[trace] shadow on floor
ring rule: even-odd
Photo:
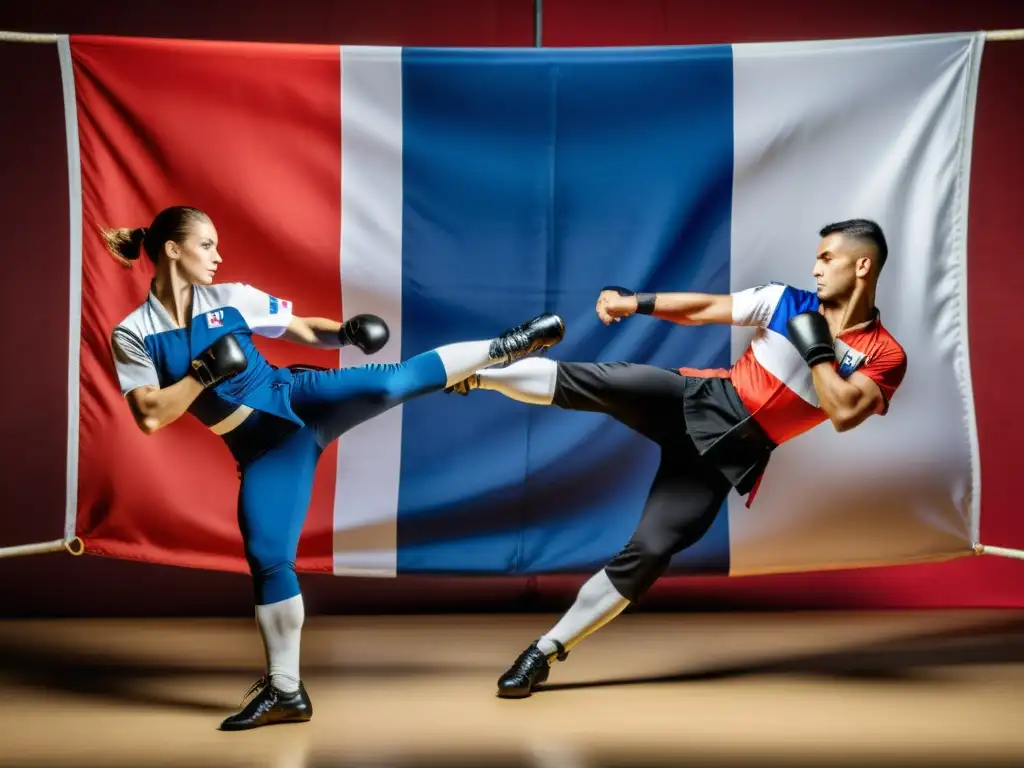
[[[1017,616],[1010,620],[982,621],[966,627],[911,633],[896,638],[866,643],[850,649],[796,654],[770,660],[754,659],[717,667],[676,671],[650,676],[547,684],[536,689],[538,694],[584,688],[645,684],[698,682],[754,676],[782,675],[799,676],[826,676],[837,679],[899,683],[935,681],[934,668],[979,665],[1024,663],[1024,618]],[[219,666],[172,662],[137,661],[126,655],[87,652],[57,645],[41,646],[0,636],[0,679],[44,692],[63,692],[110,702],[226,714],[239,704],[244,690],[239,691],[237,700],[204,701],[191,695],[183,685],[176,691],[173,679],[195,676],[238,679],[254,673],[252,666]],[[487,674],[496,677],[505,669],[488,665],[463,663],[439,665],[437,659],[418,662],[303,664],[304,677],[395,680],[443,675],[447,680],[457,676]]]
[[[843,680],[865,680],[875,682],[925,682],[938,680],[930,670],[943,667],[1024,663],[1024,618],[1016,618],[950,629],[908,634],[897,638],[875,641],[843,650],[806,653],[767,660],[745,661],[721,666],[640,677],[546,684],[537,688],[536,693],[586,688],[644,684],[698,682],[754,676],[782,675],[795,676],[823,676]]]
[[[19,642],[11,637],[0,637],[0,680],[46,692],[57,692],[80,695],[118,703],[173,708],[226,715],[240,704],[245,690],[239,690],[237,700],[203,701],[189,696],[184,685],[179,692],[173,692],[173,679],[182,677],[257,678],[259,670],[248,664],[244,666],[206,665],[171,662],[138,661],[127,655],[90,652],[59,646],[44,647]],[[348,663],[342,662],[329,665],[303,664],[303,677],[331,677],[391,680],[401,678],[413,678],[438,674],[438,664],[434,662],[411,662],[370,662]],[[449,675],[478,673],[482,668],[461,663],[457,668],[444,670]],[[153,682],[171,683],[155,691]]]

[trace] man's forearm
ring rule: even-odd
[[[721,323],[728,324],[732,322],[732,296],[689,292],[675,292],[673,293],[657,293],[653,316],[682,325],[697,325],[711,323]]]
[[[830,364],[822,363],[811,368],[813,386],[818,396],[821,407],[826,412],[836,429],[840,431],[851,427],[863,394],[857,387],[843,379]]]

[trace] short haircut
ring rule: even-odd
[[[888,250],[886,239],[881,227],[876,222],[866,219],[851,219],[829,224],[820,230],[819,235],[825,237],[831,234],[839,233],[872,243],[877,250],[879,262],[878,266],[880,271],[887,260]]]

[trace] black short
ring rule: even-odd
[[[710,529],[732,485],[715,464],[701,454],[688,432],[685,409],[687,378],[673,371],[647,365],[627,363],[583,363],[559,362],[553,404],[564,409],[606,413],[661,446],[661,460],[637,527],[629,542],[606,566],[606,572],[619,593],[632,601],[638,600],[667,568],[673,555],[697,542]]]
[[[648,365],[623,362],[591,363],[559,362],[553,404],[564,409],[605,413],[660,445],[691,441],[687,434],[684,408],[686,379],[677,372]]]

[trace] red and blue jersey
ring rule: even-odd
[[[729,370],[680,368],[681,373],[696,377],[719,376],[728,378],[751,416],[774,444],[780,444],[809,430],[829,418],[820,405],[809,368],[789,338],[787,322],[794,315],[819,309],[820,303],[815,293],[776,283],[772,283],[733,293],[733,325],[755,327],[756,331],[749,347]],[[877,312],[870,320],[841,332],[834,340],[836,355],[835,370],[845,379],[856,371],[868,377],[878,385],[884,400],[882,413],[887,412],[890,400],[904,378],[907,362],[904,350],[884,327]]]

